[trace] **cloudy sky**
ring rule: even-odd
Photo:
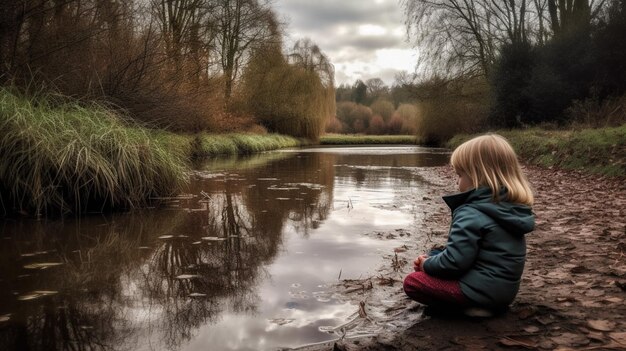
[[[335,80],[337,85],[344,83],[352,84],[357,79],[380,78],[389,85],[393,84],[395,74],[402,71],[413,72],[417,60],[416,51],[406,39],[403,11],[398,0],[274,0],[273,5],[282,20],[286,21],[287,42],[291,44],[302,38],[309,38],[317,44],[335,66]]]

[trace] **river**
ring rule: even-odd
[[[444,165],[449,157],[445,150],[406,146],[327,147],[276,151],[243,158],[210,160],[198,165],[190,175],[190,185],[177,197],[155,199],[155,207],[121,214],[91,214],[78,219],[1,220],[2,240],[0,256],[0,350],[105,349],[124,350],[270,350],[330,340],[335,336],[325,331],[344,322],[356,311],[354,303],[335,293],[332,287],[341,279],[357,279],[372,273],[381,263],[383,256],[399,244],[398,237],[414,226],[420,214],[413,199],[429,185],[419,174],[419,168]]]

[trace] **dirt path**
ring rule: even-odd
[[[342,291],[356,301],[364,301],[364,308],[357,319],[361,319],[361,330],[378,331],[376,337],[352,339],[345,338],[341,341],[308,349],[325,350],[472,350],[491,349],[626,350],[626,214],[626,181],[571,172],[525,167],[536,193],[535,212],[537,216],[536,230],[528,236],[528,258],[520,293],[508,313],[491,319],[477,320],[456,316],[438,316],[424,317],[422,307],[406,298],[403,293],[401,280],[412,268],[411,260],[428,246],[445,243],[449,221],[449,212],[439,195],[454,192],[455,180],[450,168],[442,167],[424,171],[423,177],[433,181],[432,196],[408,200],[425,202],[426,220],[412,231],[416,234],[426,231],[428,239],[417,244],[414,240],[425,235],[411,235],[405,245],[389,256],[389,265],[381,268],[379,276],[360,281],[343,281]]]

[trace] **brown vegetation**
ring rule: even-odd
[[[13,85],[25,91],[52,91],[86,101],[96,100],[107,103],[150,126],[180,131],[216,131],[255,130],[256,117],[243,107],[245,97],[240,96],[241,76],[254,52],[266,47],[280,47],[282,28],[268,2],[264,0],[152,0],[148,1],[78,0],[59,1],[49,0],[4,1],[0,7],[0,85]],[[303,65],[302,69],[322,81],[324,86],[333,89],[332,75]],[[333,105],[324,108],[324,119],[332,115]],[[283,103],[298,105],[298,101],[283,99]],[[300,75],[301,71],[293,70],[286,73]],[[314,130],[304,133],[316,137]]]

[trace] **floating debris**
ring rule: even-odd
[[[59,262],[47,262],[45,263],[37,263],[29,264],[24,266],[25,269],[38,269],[43,270],[52,267],[63,265],[63,263]]]
[[[171,235],[162,235],[164,236],[159,236],[158,239],[166,240],[169,239],[171,239],[175,236]]]
[[[19,255],[22,257],[32,257],[46,254],[50,251],[40,251],[36,252],[30,253],[26,253]]]
[[[47,296],[54,295],[58,293],[57,291],[34,291],[32,292],[27,294],[21,295],[17,297],[17,300],[21,301],[25,301],[32,300]]]
[[[202,237],[201,240],[208,241],[222,241],[226,240],[226,238],[220,237]]]
[[[1,315],[0,318],[0,323],[6,322],[10,320],[11,315],[9,314],[5,314],[7,315]]]
[[[279,325],[280,326],[285,325],[291,323],[295,321],[295,319],[280,318],[277,318],[273,319],[268,319],[268,322]]]
[[[183,280],[199,278],[201,276],[194,274],[183,274],[175,277],[176,279]]]
[[[274,181],[279,179],[277,178],[257,178],[257,180],[264,181]]]
[[[190,292],[189,297],[196,298],[206,297],[206,294],[200,293],[191,293]]]

